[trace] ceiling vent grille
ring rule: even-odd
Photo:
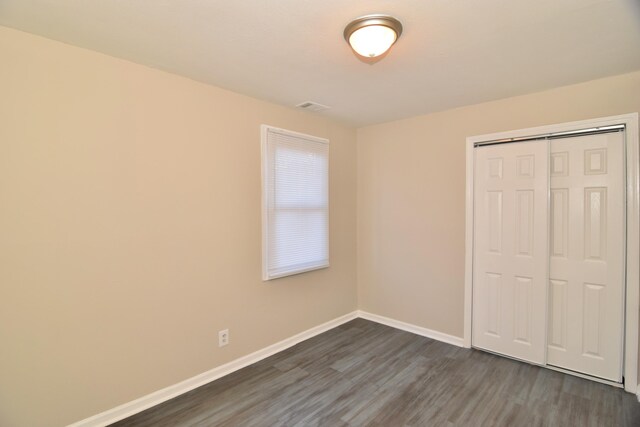
[[[304,110],[316,112],[328,109],[331,107],[324,105],[311,101],[306,101],[296,105],[297,108],[304,109]]]

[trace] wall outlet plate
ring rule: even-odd
[[[225,346],[230,343],[229,342],[229,331],[230,330],[226,329],[218,332],[219,343],[219,347]]]

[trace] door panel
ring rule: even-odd
[[[548,343],[560,349],[566,350],[567,322],[567,308],[568,304],[567,291],[567,281],[550,279],[550,297],[549,318],[550,332],[548,336]]]
[[[539,364],[545,364],[548,244],[547,197],[548,187],[548,144],[545,140],[481,147],[475,148],[474,267],[472,344],[477,347]]]
[[[624,172],[623,133],[619,132],[555,140],[551,140],[550,255],[550,278],[548,364],[618,382],[622,380],[623,309],[624,281]]]

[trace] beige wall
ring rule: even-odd
[[[0,426],[60,426],[88,417],[208,370],[356,309],[356,156],[355,131],[315,115],[284,108],[114,58],[0,27]],[[264,123],[331,139],[331,195],[330,268],[265,283],[261,281],[260,156],[260,126]],[[231,345],[217,348],[217,331],[229,327]]]
[[[358,299],[360,309],[459,337],[463,336],[465,196],[465,139],[469,136],[640,111],[640,72],[628,74],[528,95],[358,129]]]

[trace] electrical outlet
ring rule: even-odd
[[[230,330],[227,329],[219,331],[218,335],[219,341],[219,347],[225,346],[230,343],[229,342],[229,331]]]

